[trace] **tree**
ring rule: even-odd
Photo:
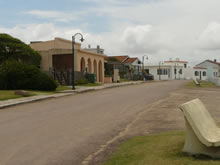
[[[27,45],[23,42],[22,41],[7,34],[0,34],[0,64],[8,60],[11,60],[22,61],[27,64],[33,64],[31,65],[39,66],[40,64],[41,57],[39,53],[35,51],[28,45]]]
[[[117,58],[113,57],[109,57],[107,61],[112,62],[120,62]]]

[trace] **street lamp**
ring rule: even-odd
[[[81,33],[76,33],[76,34],[72,36],[72,90],[75,90],[75,82],[74,84],[75,80],[75,79],[74,75],[75,77],[74,69],[74,58],[75,54],[74,49],[75,41],[75,37],[78,35],[82,36],[81,37],[80,41],[83,42],[84,41],[83,36]]]
[[[148,60],[148,56],[147,55],[143,55],[142,58],[142,74],[143,76],[144,68],[144,58],[145,56],[147,61]]]
[[[159,76],[159,80],[161,80],[161,70],[160,66],[162,63],[162,61],[160,61],[159,64],[159,72],[158,70]]]
[[[177,69],[176,62],[175,65],[175,70],[174,68],[175,80],[176,80]]]

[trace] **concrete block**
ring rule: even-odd
[[[15,95],[20,95],[26,97],[30,95],[31,94],[27,91],[23,90],[17,90],[13,93],[15,93]]]
[[[181,105],[180,108],[183,112],[186,125],[186,138],[184,146],[183,151],[191,155],[197,155],[202,154],[207,155],[214,158],[220,158],[220,128],[218,127],[203,103],[198,99],[196,99]]]

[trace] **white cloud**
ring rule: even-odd
[[[51,24],[34,24],[18,25],[13,28],[1,28],[0,26],[0,33],[7,33],[13,36],[18,38],[27,43],[28,43],[31,41],[42,41],[51,40],[55,38],[56,37],[62,37],[67,39],[71,39],[71,36],[76,33],[79,32],[83,32],[79,29],[65,28],[56,27],[54,24],[50,23]]]
[[[207,50],[220,50],[220,23],[216,22],[212,22],[214,23],[210,23],[204,31],[203,31],[199,37],[198,41],[199,47],[199,48]]]
[[[111,27],[110,31],[99,33],[93,33],[91,29],[84,30],[74,27],[62,27],[51,23],[49,24],[39,24],[17,25],[13,28],[0,28],[0,32],[7,32],[27,42],[35,40],[47,40],[52,39],[55,37],[63,37],[70,40],[72,35],[77,32],[83,32],[86,39],[84,46],[91,44],[93,47],[99,45],[104,48],[106,53],[109,55],[117,55],[126,54],[140,57],[145,54],[150,54],[149,61],[153,62],[157,62],[162,60],[166,60],[170,58],[179,58],[183,60],[189,60],[193,63],[197,63],[203,60],[216,58],[220,60],[218,56],[220,52],[220,17],[219,12],[220,0],[178,0],[138,1],[136,4],[135,1],[117,0],[109,0],[105,1],[97,0],[83,0],[86,2],[94,2],[98,7],[89,7],[83,9],[81,13],[75,13],[55,11],[50,11],[32,10],[27,13],[40,18],[46,18],[50,20],[48,22],[58,21],[81,20],[79,27],[85,26],[90,27],[91,20],[86,21],[88,14],[90,19],[97,16],[107,17],[107,25]],[[103,28],[102,32],[105,31],[105,27],[103,26],[103,22],[99,22],[99,19],[93,19],[93,24],[96,24],[99,29]]]
[[[30,10],[32,11],[28,11],[24,13],[27,14],[43,19],[48,19],[53,20],[59,22],[67,22],[72,21],[77,19],[80,14],[78,13],[63,12],[57,11],[51,11],[35,10]]]
[[[173,49],[169,46],[172,42],[172,34],[166,34],[166,32],[162,32],[157,29],[151,25],[136,25],[138,26],[127,27],[124,31],[122,35],[122,39],[121,39],[124,50],[133,54],[156,53],[163,50],[171,50]]]

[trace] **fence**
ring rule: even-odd
[[[48,73],[53,79],[58,81],[61,85],[72,85],[72,71],[68,70],[59,70],[51,69]],[[86,78],[85,74],[82,72],[75,71],[74,73],[75,73],[74,75],[75,81],[78,81]]]

